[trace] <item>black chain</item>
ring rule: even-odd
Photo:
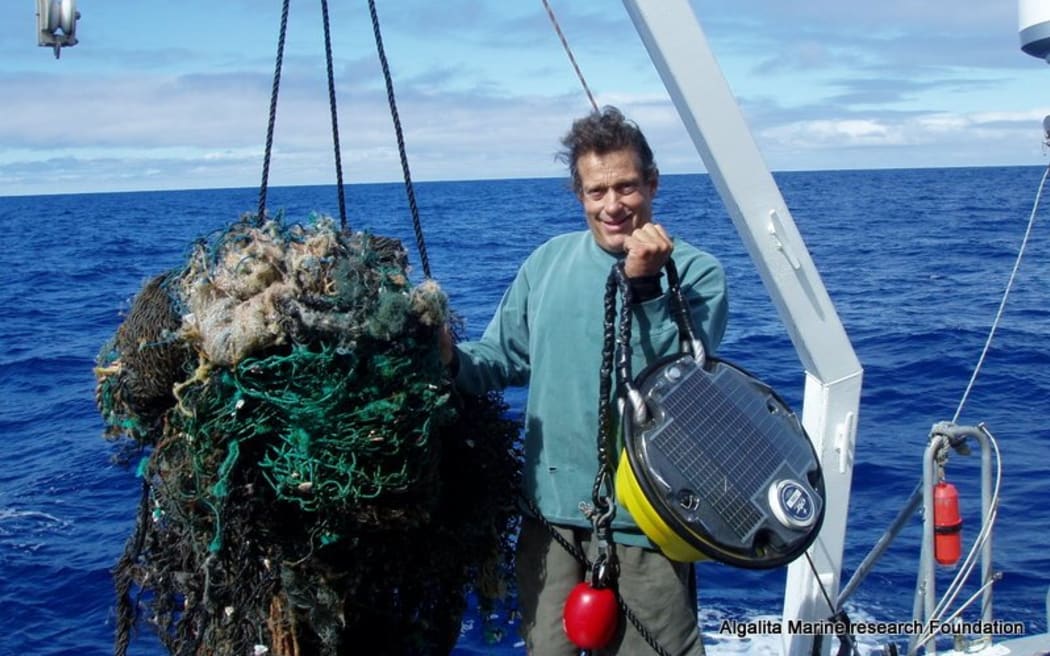
[[[331,42],[329,13],[327,0],[321,0],[328,85],[335,167],[336,167],[337,187],[341,230],[345,233],[350,231],[347,220],[344,186],[339,138],[338,119],[334,78],[332,47]]]
[[[610,454],[610,424],[614,421],[611,406],[613,363],[615,348],[616,293],[619,285],[614,268],[607,280],[604,299],[603,345],[599,385],[597,447],[598,467],[592,490],[592,500],[595,512],[600,514],[615,513],[615,506],[610,503],[612,496],[611,484],[613,469]],[[610,516],[608,522],[609,525],[614,517]]]
[[[619,569],[612,543],[611,523],[615,513],[614,493],[612,485],[613,469],[610,454],[610,428],[613,416],[611,410],[613,364],[618,340],[620,366],[616,367],[618,377],[629,373],[631,325],[631,307],[633,293],[623,268],[623,263],[619,262],[612,269],[606,283],[604,298],[603,342],[599,387],[597,452],[599,462],[592,493],[595,532],[594,536],[599,544],[599,556],[593,564],[580,549],[560,535],[530,499],[525,499],[528,508],[539,521],[546,526],[553,539],[597,578],[600,570],[604,567],[611,580],[597,582],[608,585],[614,590],[620,610],[649,646],[660,656],[671,656],[628,606],[615,584]],[[619,336],[616,330],[616,303],[618,290],[621,298]]]
[[[282,10],[274,74],[271,93],[267,133],[264,152],[264,159],[260,189],[258,215],[257,219],[260,223],[265,220],[266,201],[269,171],[276,117],[276,113],[286,34],[290,0],[284,0]]]
[[[411,212],[417,245],[424,274],[428,278],[432,277],[426,249],[417,205],[412,184],[402,129],[396,104],[392,79],[383,45],[379,21],[374,0],[369,0],[369,7],[378,54],[386,86],[391,115],[394,125],[409,206]]]
[[[603,328],[602,379],[600,389],[599,412],[608,412],[609,404],[611,371],[614,351],[618,350],[616,377],[622,391],[631,388],[630,367],[632,353],[631,342],[631,307],[633,303],[633,291],[625,272],[624,261],[613,266],[606,283],[604,324]],[[670,656],[669,652],[663,647],[628,606],[617,590],[618,604],[624,615],[651,648],[661,656]],[[595,483],[596,492],[603,477],[611,476],[612,469],[608,454],[608,437],[604,430],[609,422],[601,420],[598,440],[599,470]],[[615,336],[616,296],[618,290],[621,299],[618,335]],[[672,293],[680,293],[677,283],[677,272],[675,271],[670,285]],[[633,412],[629,403],[623,408],[624,412]],[[669,275],[674,264],[668,259]]]
[[[613,267],[610,277],[621,292],[622,299],[618,340],[619,352],[617,371],[617,381],[624,390],[630,388],[633,383],[630,372],[632,349],[630,345],[631,337],[631,318],[630,307],[633,302],[633,293],[625,273],[623,260]]]

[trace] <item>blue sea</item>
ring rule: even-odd
[[[132,530],[140,486],[133,469],[114,462],[94,400],[93,358],[118,327],[133,295],[153,275],[181,264],[193,239],[223,227],[257,205],[256,188],[0,198],[0,433],[8,451],[0,470],[0,654],[104,654],[112,651],[114,593],[110,572]],[[919,480],[921,458],[931,424],[952,418],[986,339],[1026,226],[1043,168],[1017,167],[783,173],[775,176],[865,368],[845,561],[847,578],[886,528]],[[1050,579],[1050,479],[1047,475],[1050,438],[1050,230],[1042,211],[1000,327],[960,422],[986,422],[1001,444],[1004,474],[994,565],[1005,574],[994,590],[997,617],[1025,623],[1028,633],[1047,631],[1045,600]],[[416,190],[434,277],[443,285],[470,338],[479,336],[521,260],[549,236],[583,227],[583,217],[564,180],[529,180],[417,183]],[[732,315],[721,354],[763,378],[800,410],[805,373],[709,179],[701,174],[663,177],[656,204],[657,218],[673,233],[719,256],[728,271]],[[710,653],[773,653],[775,639],[742,639],[718,633],[722,620],[747,621],[778,616],[785,573],[744,572],[713,564],[699,566],[701,626]],[[921,521],[916,516],[846,607],[853,619],[896,622],[910,620]],[[415,251],[403,185],[377,184],[348,187],[350,226],[400,238]],[[336,213],[334,186],[272,188],[268,206],[302,222],[314,211]],[[961,493],[967,541],[976,534],[979,490],[975,457],[953,456],[947,474]],[[477,615],[467,615],[455,654],[523,654],[513,628],[497,645],[484,642]],[[132,654],[161,654],[157,640],[144,628],[133,643]],[[512,389],[506,396],[519,413],[525,393]],[[884,639],[864,637],[861,651],[874,649]],[[952,572],[945,569],[937,585],[943,590]]]

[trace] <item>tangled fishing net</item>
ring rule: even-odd
[[[458,636],[467,593],[475,590],[484,609],[496,608],[509,562],[519,473],[518,430],[498,395],[467,397],[455,393],[439,359],[436,336],[448,319],[447,297],[435,283],[409,284],[406,253],[395,239],[338,231],[329,218],[315,217],[305,226],[245,217],[222,232],[195,244],[183,269],[160,275],[145,285],[97,362],[97,401],[111,438],[125,437],[145,453],[139,468],[143,489],[136,528],[115,571],[118,601],[116,653],[125,654],[135,621],[143,611],[170,652],[182,654],[336,654],[343,653],[410,654],[448,653]]]

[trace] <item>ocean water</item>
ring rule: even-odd
[[[9,450],[0,469],[0,654],[103,654],[112,651],[114,597],[110,572],[132,530],[139,487],[133,470],[110,461],[115,447],[101,438],[103,426],[93,400],[95,354],[118,326],[130,300],[147,279],[182,262],[192,240],[227,224],[258,203],[255,189],[0,197],[0,435]],[[1033,167],[786,173],[775,176],[865,368],[845,562],[847,579],[918,483],[923,449],[932,423],[952,418],[983,346],[1022,237],[1043,168]],[[1045,602],[1050,576],[1046,531],[1050,524],[1050,479],[1047,475],[1050,385],[1050,227],[1039,219],[995,341],[959,421],[988,424],[1002,448],[1004,476],[994,566],[1005,574],[994,592],[997,617],[1025,623],[1028,633],[1047,631]],[[416,184],[433,275],[445,287],[471,338],[479,335],[524,256],[550,236],[582,227],[582,216],[564,181],[543,179]],[[787,336],[707,176],[664,176],[657,200],[657,216],[670,232],[716,254],[727,268],[731,298],[730,325],[720,353],[770,382],[795,408],[800,408],[804,373]],[[773,653],[774,638],[741,639],[718,633],[722,620],[746,621],[778,616],[784,572],[743,572],[711,563],[699,566],[701,623],[709,653]],[[910,620],[920,524],[916,516],[846,607],[852,618],[896,622]],[[402,185],[359,185],[347,189],[351,227],[396,236],[414,246]],[[303,221],[311,211],[334,213],[337,203],[333,186],[273,188],[268,206]],[[975,457],[955,457],[949,463],[949,478],[961,489],[967,540],[976,533],[979,490]],[[466,616],[456,654],[523,653],[512,630],[497,645],[484,642],[474,614]],[[133,643],[132,654],[162,653],[146,628]],[[524,391],[512,389],[506,398],[520,409]],[[864,638],[861,651],[870,651],[885,639]],[[942,591],[952,572],[945,570],[938,584]]]

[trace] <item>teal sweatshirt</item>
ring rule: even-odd
[[[457,388],[476,394],[512,386],[528,386],[524,446],[524,492],[554,524],[591,528],[579,507],[580,502],[590,502],[598,461],[597,447],[599,376],[603,344],[604,288],[613,263],[625,256],[602,251],[588,230],[557,236],[536,249],[524,262],[480,340],[458,344]],[[717,259],[681,240],[675,240],[672,256],[677,267],[694,326],[709,353],[714,354],[723,336],[728,312],[724,272]],[[671,313],[665,278],[663,295],[633,306],[632,371],[636,376],[648,363],[679,350],[678,329]],[[614,523],[614,542],[653,548],[624,507],[619,506]]]

